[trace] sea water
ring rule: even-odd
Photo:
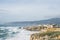
[[[19,29],[18,27],[0,27],[0,40],[30,40],[30,36],[32,33],[36,33],[37,32],[33,32],[23,29],[24,28]]]

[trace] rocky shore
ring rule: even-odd
[[[60,27],[59,27],[56,25],[40,25],[36,26],[27,27],[24,29],[31,31],[41,31],[39,33],[35,33],[30,35],[30,40],[60,40]]]

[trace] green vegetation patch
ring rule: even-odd
[[[45,36],[46,35],[51,37],[55,37],[59,35],[60,35],[60,32],[59,31],[53,32],[49,31],[51,32],[49,32],[37,33],[33,34],[36,36]]]

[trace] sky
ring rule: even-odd
[[[0,23],[8,22],[19,21],[33,21],[42,20],[50,18],[59,17],[60,15],[60,0],[0,0]]]

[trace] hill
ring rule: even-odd
[[[3,24],[5,26],[28,26],[33,25],[44,24],[60,24],[60,18],[52,18],[50,19],[37,21],[30,21],[18,22],[11,22]]]

